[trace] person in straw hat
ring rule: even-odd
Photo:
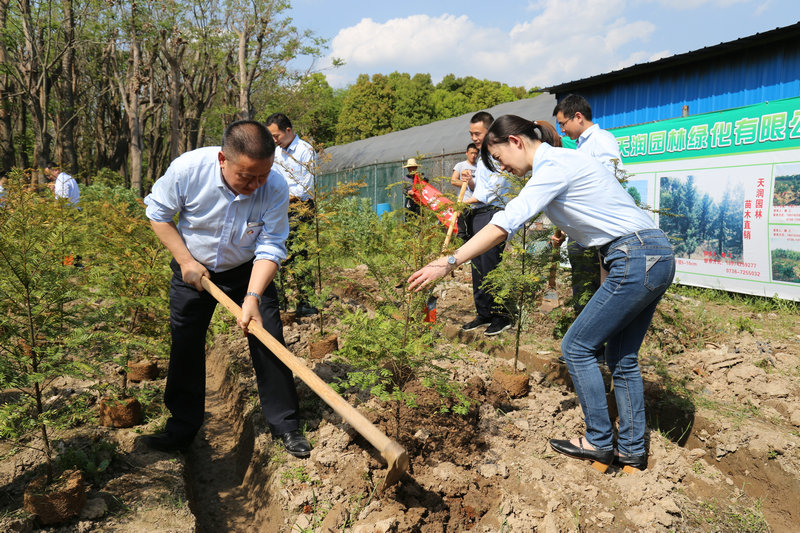
[[[407,181],[404,188],[405,199],[404,200],[404,207],[408,213],[409,212],[419,215],[420,213],[420,206],[411,195],[413,189],[414,179],[417,174],[420,179],[427,183],[427,181],[423,174],[418,170],[419,166],[415,158],[409,158],[403,168],[406,172],[405,178]]]

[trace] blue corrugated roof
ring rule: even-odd
[[[732,108],[773,100],[797,96],[800,92],[800,23],[747,37],[726,43],[593,77],[548,88],[558,99],[571,92],[581,94],[591,103],[595,122],[606,128],[637,124],[681,116],[684,105],[688,105],[690,115]]]

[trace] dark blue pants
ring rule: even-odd
[[[170,319],[172,342],[164,401],[171,414],[166,426],[167,431],[181,437],[192,438],[203,424],[206,379],[205,362],[205,342],[207,330],[217,302],[207,291],[199,292],[192,286],[183,281],[179,267],[173,259],[171,265],[173,272],[170,289]],[[273,434],[277,435],[299,428],[299,403],[292,373],[276,356],[251,334],[248,339],[262,410]],[[211,273],[211,280],[234,301],[241,306],[249,281],[253,262],[248,262],[231,270],[220,273]],[[276,287],[272,282],[263,293],[260,309],[264,328],[284,345]]]

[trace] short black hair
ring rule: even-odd
[[[45,166],[45,168],[52,169],[56,168],[60,168],[60,167],[56,162],[52,160],[48,160]]]
[[[223,136],[221,149],[227,158],[234,159],[241,154],[254,159],[267,159],[273,156],[275,151],[275,143],[273,138],[266,126],[258,121],[250,120],[242,120],[231,123],[226,129]]]
[[[469,151],[471,149],[479,150],[476,144],[474,143],[469,143],[466,149],[466,151]]]
[[[560,101],[558,102],[553,111],[553,116],[557,115],[559,111],[567,118],[571,118],[575,116],[576,113],[580,112],[587,120],[592,121],[592,110],[588,101],[582,96],[574,94],[569,94]]]
[[[470,124],[482,123],[488,130],[494,120],[492,115],[486,111],[482,111],[475,114],[470,120]]]
[[[279,130],[284,131],[290,128],[292,128],[292,124],[289,118],[285,114],[281,113],[272,113],[266,120],[265,124],[268,126],[274,124],[278,126]]]

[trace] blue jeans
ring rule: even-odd
[[[569,329],[562,342],[561,348],[584,414],[586,428],[585,439],[597,450],[608,450],[614,447],[612,424],[609,416],[604,382],[594,354],[606,342],[606,361],[612,376],[619,417],[619,426],[617,446],[621,455],[645,455],[645,418],[643,385],[638,363],[638,352],[659,301],[674,278],[675,262],[672,248],[663,232],[657,229],[643,230],[620,237],[600,248],[604,268],[609,271],[608,276]]]

